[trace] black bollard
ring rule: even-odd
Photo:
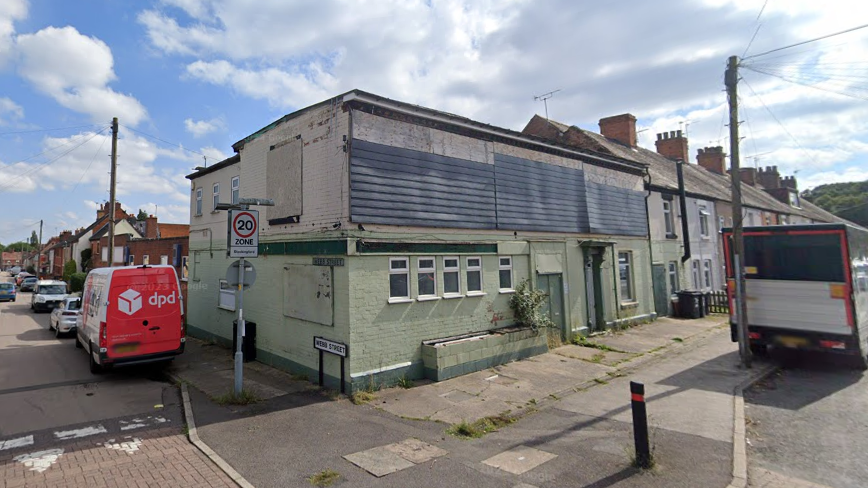
[[[631,403],[634,431],[634,438],[636,454],[636,463],[640,468],[647,469],[651,467],[651,460],[648,433],[647,415],[644,394],[644,384],[630,381]]]

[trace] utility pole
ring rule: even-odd
[[[114,117],[112,123],[112,141],[111,164],[110,191],[110,208],[108,212],[109,219],[108,242],[108,255],[109,267],[114,266],[114,258],[115,217],[116,195],[117,150],[118,118]]]
[[[41,246],[42,238],[43,220],[40,220],[40,225],[38,245],[38,255],[37,259],[36,272],[37,280],[41,279],[40,278],[41,266],[41,260],[42,250]]]
[[[738,72],[738,56],[730,56],[725,74],[725,82],[729,106],[729,121],[731,166],[733,231],[732,236],[733,261],[735,284],[735,309],[739,349],[743,365],[747,368],[751,367],[752,360],[748,340],[747,321],[747,309],[745,297],[745,287],[743,253],[743,218],[741,184],[739,160],[739,131],[737,85],[739,77]]]

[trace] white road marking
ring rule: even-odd
[[[139,447],[142,443],[141,439],[137,438],[131,438],[130,436],[126,436],[125,439],[131,439],[129,440],[115,443],[115,439],[109,439],[109,441],[103,444],[106,448],[110,449],[121,450],[126,452],[131,455],[138,451]]]
[[[24,464],[30,471],[35,471],[41,473],[45,471],[55,464],[63,453],[63,449],[51,449],[33,453],[20,455],[13,458],[16,462]]]
[[[54,435],[58,440],[77,439],[97,434],[106,433],[107,431],[105,427],[101,425],[96,425],[74,430],[66,431],[59,431],[54,433]]]
[[[24,437],[14,439],[10,439],[5,441],[0,441],[0,451],[20,447],[31,445],[34,443],[34,439],[32,435],[29,435]]]
[[[126,431],[165,423],[170,421],[160,416],[153,417],[148,415],[146,418],[135,418],[130,421],[125,421],[123,420],[119,421],[120,429],[122,431]]]

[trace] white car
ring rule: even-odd
[[[61,304],[52,311],[49,321],[49,330],[54,329],[57,338],[62,334],[75,331],[77,326],[77,319],[80,314],[81,304],[80,298],[76,297],[70,297],[63,300]]]
[[[34,287],[31,299],[31,309],[35,312],[46,310],[51,310],[58,306],[68,294],[66,282],[54,280],[39,280]]]

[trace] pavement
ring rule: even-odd
[[[221,405],[214,401],[231,389],[232,360],[229,351],[212,344],[190,339],[185,357],[178,359],[171,373],[187,383],[199,438],[254,487],[307,486],[325,474],[337,475],[339,486],[620,487],[727,487],[733,480],[734,390],[767,368],[760,362],[752,371],[740,368],[736,344],[731,343],[725,316],[689,321],[666,318],[624,331],[591,338],[585,345],[565,345],[543,355],[442,382],[376,391],[368,404],[354,405],[349,399],[258,363],[245,363],[245,388],[261,394],[261,401],[248,405]],[[633,438],[629,388],[630,380],[644,382],[655,467],[646,471],[632,467]],[[456,426],[485,421],[500,421],[499,428],[477,438],[464,438],[448,433]]]
[[[749,469],[751,485],[756,488],[826,488],[861,488],[868,484],[868,466],[865,462],[865,454],[868,450],[868,424],[865,413],[868,408],[868,374],[855,369],[839,356],[816,353],[799,353],[772,350],[771,359],[782,367],[774,374],[745,391]]]

